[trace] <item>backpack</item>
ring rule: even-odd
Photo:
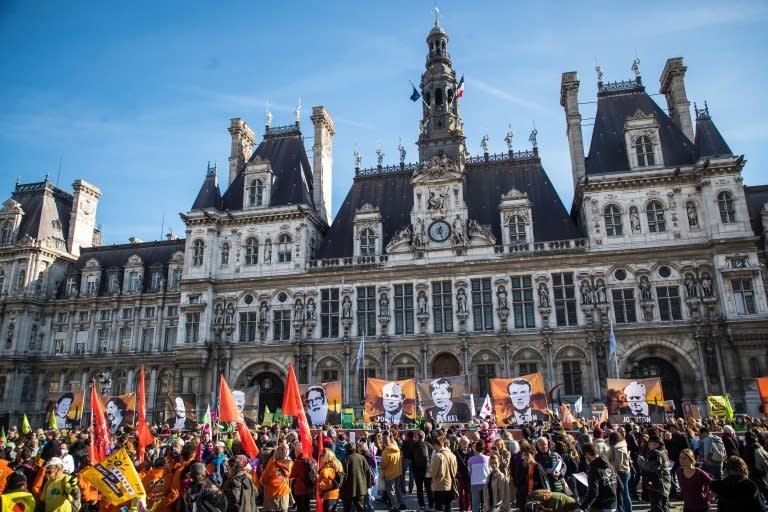
[[[722,440],[719,436],[715,435],[710,435],[712,440],[710,446],[709,457],[709,461],[716,463],[722,463],[725,457],[725,449],[724,444]]]
[[[317,462],[311,459],[305,458],[303,460],[305,467],[305,483],[307,487],[312,488],[314,487],[317,481],[319,468]]]

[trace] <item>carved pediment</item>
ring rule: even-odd
[[[650,119],[655,120],[654,114],[648,114],[643,111],[639,108],[638,108],[633,115],[627,117],[627,120],[631,121],[644,120],[648,120]]]
[[[3,203],[2,209],[0,209],[0,213],[10,213],[14,214],[18,213],[23,214],[23,211],[20,203],[10,198]]]
[[[448,179],[453,179],[459,177],[461,173],[461,169],[457,162],[445,154],[439,154],[432,157],[428,160],[421,162],[417,170],[414,174],[414,178],[423,180]]]
[[[523,199],[527,199],[528,197],[527,193],[520,191],[512,187],[507,193],[502,195],[501,199],[504,200]]]

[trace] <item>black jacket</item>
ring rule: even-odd
[[[549,483],[549,489],[554,492],[564,492],[564,487],[561,478],[556,478],[553,473],[557,469],[560,473],[560,477],[565,476],[567,469],[565,464],[559,454],[554,451],[543,452],[537,451],[535,457],[535,459],[540,466],[544,469],[547,475]]]
[[[589,510],[593,508],[600,509],[615,509],[617,505],[616,484],[617,486],[617,475],[613,467],[603,459],[598,457],[589,464],[588,479],[588,489],[587,494],[581,504],[581,508],[585,510]]]
[[[724,479],[714,481],[710,483],[710,490],[718,496],[718,510],[724,512],[738,511],[739,512],[762,512],[765,510],[762,505],[758,493],[758,489],[755,483],[740,474],[732,474]]]
[[[249,477],[245,472],[241,471],[228,479],[224,486],[224,491],[227,501],[227,508],[228,512],[257,512],[256,499],[258,495],[258,491]]]
[[[424,441],[416,441],[411,447],[410,449],[413,471],[422,473],[427,471],[431,460],[432,450],[430,446]]]

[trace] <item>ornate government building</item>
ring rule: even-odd
[[[706,109],[691,111],[684,80],[686,69],[681,58],[669,58],[659,80],[664,107],[652,100],[638,72],[630,81],[598,84],[596,120],[586,156],[579,105],[579,81],[575,72],[562,73],[561,91],[575,192],[570,210],[561,202],[544,168],[533,137],[531,150],[515,151],[510,133],[506,154],[467,155],[457,86],[446,33],[436,22],[427,38],[428,54],[420,85],[423,113],[418,130],[418,162],[384,165],[364,170],[356,157],[355,178],[335,218],[331,215],[334,121],[324,107],[313,108],[311,162],[300,123],[273,127],[269,116],[261,140],[243,119],[231,119],[229,168],[220,185],[215,168],[210,168],[184,219],[187,237],[102,247],[94,222],[101,191],[79,179],[69,192],[48,182],[18,184],[0,210],[0,412],[12,423],[24,412],[40,412],[49,392],[84,389],[93,377],[113,395],[135,390],[138,366],[147,368],[148,410],[160,420],[167,392],[196,395],[199,409],[211,400],[221,371],[235,387],[259,389],[261,407],[280,405],[287,363],[296,361],[300,382],[341,380],[345,404],[360,406],[363,376],[396,379],[468,374],[475,396],[485,396],[491,379],[541,371],[549,388],[561,383],[565,398],[599,402],[615,366],[607,351],[611,323],[615,326],[619,377],[661,376],[666,399],[703,402],[706,395],[729,393],[738,410],[756,413],[759,403],[753,377],[768,374],[768,306],[766,302],[765,237],[768,226],[768,187],[742,184],[744,157],[733,153]],[[355,358],[362,337],[365,341],[365,369],[355,374]]]

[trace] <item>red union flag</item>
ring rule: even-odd
[[[92,438],[89,450],[89,456],[92,464],[96,464],[107,456],[108,450],[111,444],[111,437],[109,429],[107,425],[103,406],[96,390],[95,382],[92,382],[91,389],[91,414]]]

